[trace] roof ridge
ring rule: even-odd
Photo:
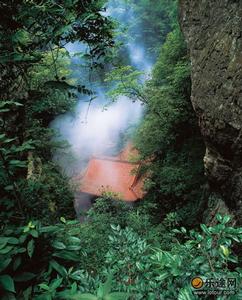
[[[118,162],[121,163],[125,163],[133,165],[139,165],[139,163],[137,162],[132,162],[125,160],[116,159],[111,157],[110,158],[108,157],[97,157],[93,156],[90,160],[89,162],[90,162],[95,159],[97,160],[108,161]]]
[[[138,168],[133,181],[130,187],[132,189],[136,186],[140,177],[141,162],[140,164],[139,162],[138,167]]]

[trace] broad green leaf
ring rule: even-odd
[[[39,287],[44,290],[49,291],[49,286],[47,284],[43,283],[39,284]]]
[[[177,229],[173,229],[172,232],[177,233],[181,233],[181,231]]]
[[[6,268],[10,263],[12,260],[12,258],[9,258],[5,259],[1,261],[0,262],[0,272],[2,272],[5,268],[6,270]]]
[[[9,237],[8,239],[8,243],[10,244],[14,244],[15,245],[19,244],[19,240],[18,239],[13,237]]]
[[[54,248],[61,250],[66,249],[66,247],[63,242],[55,241],[54,241],[52,245],[53,245]]]
[[[59,252],[53,253],[53,256],[61,258],[67,260],[76,261],[74,262],[79,262],[80,260],[79,254],[78,256],[75,252],[71,251],[73,252],[67,251],[61,251]]]
[[[6,135],[7,134],[0,134],[0,140],[4,140],[4,139]]]
[[[220,214],[216,214],[216,217],[219,222],[222,222],[223,220],[222,216]]]
[[[71,293],[73,294],[77,292],[77,284],[75,281],[71,286]]]
[[[222,221],[222,224],[225,224],[229,222],[231,218],[229,215],[225,215]]]
[[[52,282],[50,285],[50,288],[53,290],[57,289],[61,284],[63,280],[63,278],[58,278],[53,281]]]
[[[228,261],[230,261],[234,263],[238,264],[238,257],[230,255],[228,258]]]
[[[101,284],[98,289],[97,291],[97,295],[99,299],[103,299],[104,295],[104,289],[102,284]]]
[[[7,138],[9,139],[5,139],[4,141],[5,145],[7,143],[9,143],[16,140],[16,138]]]
[[[15,160],[10,160],[9,164],[15,167],[24,168],[26,167],[26,162],[25,161]]]
[[[31,297],[32,290],[32,286],[31,286],[29,287],[25,290],[23,292],[23,297],[24,299],[22,300],[31,300],[30,296]]]
[[[6,241],[2,241],[0,244],[0,250],[4,248],[7,244],[7,239]]]
[[[51,260],[50,263],[50,264],[54,270],[55,269],[62,277],[65,277],[67,274],[67,272],[65,268],[57,262],[55,260]]]
[[[116,226],[112,224],[110,225],[113,230],[116,230]]]
[[[0,250],[0,254],[6,254],[10,252],[13,248],[12,246],[6,246],[6,247]]]
[[[60,221],[65,224],[66,222],[66,220],[63,216],[62,218],[61,216]]]
[[[31,231],[30,229],[30,233],[34,238],[38,238],[39,234],[37,230],[33,229]]]
[[[167,272],[165,271],[162,272],[158,274],[160,275],[157,277],[156,276],[156,280],[161,281],[162,281],[171,275]]]
[[[242,241],[236,236],[232,236],[231,238],[235,241],[239,243]]]
[[[30,258],[32,258],[32,257],[34,250],[34,240],[32,239],[28,242],[27,247],[27,251]]]
[[[0,278],[0,283],[4,289],[8,291],[16,293],[15,292],[15,288],[13,278],[8,275],[1,275]]]
[[[227,257],[228,257],[230,253],[229,249],[225,246],[224,245],[220,245],[220,247],[222,251],[222,252],[226,258]]]
[[[8,242],[10,238],[11,237],[0,237],[0,246],[3,242],[4,244],[5,246]]]
[[[76,235],[80,234],[80,228],[72,228],[74,229],[70,229],[69,232],[70,235]],[[72,237],[73,239],[73,236]]]
[[[211,234],[206,225],[205,224],[201,224],[200,226],[204,233],[208,234],[206,235],[211,235]]]
[[[81,249],[82,247],[79,245],[69,245],[68,247],[67,245],[67,250],[73,251],[77,251]]]
[[[69,239],[69,242],[74,243],[80,244],[81,242],[80,238],[71,236]],[[69,233],[71,234],[70,231]]]
[[[48,233],[53,232],[53,233],[59,230],[60,228],[57,226],[43,226],[45,227],[41,227],[40,230],[41,233]]]
[[[108,294],[110,293],[112,286],[112,277],[110,274],[104,284],[101,284],[99,288],[98,287],[97,296],[103,298],[101,297],[105,297]]]
[[[23,248],[19,248],[15,251],[17,251],[17,253],[22,253],[26,252],[26,248],[21,247]]]

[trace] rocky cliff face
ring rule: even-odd
[[[206,146],[206,153],[204,159],[205,170],[209,180],[211,189],[215,192],[221,195],[228,207],[241,217],[242,209],[242,0],[180,0],[180,23],[190,50],[192,69],[192,95],[191,100],[195,111],[198,117],[201,130]]]

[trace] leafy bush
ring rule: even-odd
[[[143,159],[150,162],[146,165],[148,177],[146,181],[145,186],[148,192],[148,198],[155,198],[160,204],[157,208],[165,214],[180,208],[185,205],[194,198],[194,194],[196,191],[196,199],[201,193],[201,188],[205,181],[203,167],[204,145],[199,130],[195,114],[190,101],[190,65],[184,40],[179,28],[177,26],[172,32],[168,34],[166,41],[161,49],[159,58],[154,67],[151,80],[146,83],[146,87],[143,90],[144,96],[147,101],[146,112],[144,118],[139,127],[135,136],[135,143]]]
[[[69,218],[74,217],[73,200],[74,200],[73,193],[69,184],[68,183],[68,178],[64,177],[60,172],[57,167],[54,163],[42,164],[39,161],[39,173],[32,174],[28,180],[23,180],[19,183],[19,187],[21,191],[23,202],[24,209],[25,213],[29,218],[42,220],[42,223],[48,224],[57,222],[59,218],[63,215]]]
[[[188,300],[197,298],[192,292],[192,288],[190,284],[191,279],[196,276],[200,276],[205,280],[211,278],[237,278],[238,289],[235,296],[231,296],[231,299],[237,299],[242,292],[240,284],[242,276],[242,270],[238,267],[239,263],[238,258],[235,254],[233,249],[237,243],[242,244],[242,228],[234,228],[227,225],[231,217],[225,216],[217,215],[218,224],[212,227],[208,227],[204,224],[201,225],[202,232],[192,230],[189,232],[183,227],[179,230],[174,228],[173,232],[177,234],[179,239],[173,242],[172,246],[170,251],[165,251],[159,248],[154,248],[130,229],[123,229],[113,226],[114,234],[110,238],[111,249],[106,256],[106,266],[114,270],[115,277],[117,286],[131,293],[130,299],[175,299]],[[209,295],[203,299],[211,299]],[[185,243],[180,241],[185,239]]]
[[[102,266],[97,274],[86,270],[83,260],[88,254],[83,243],[83,225],[75,221],[67,221],[61,217],[61,223],[51,226],[43,226],[38,222],[31,221],[24,227],[9,227],[2,229],[0,243],[0,269],[1,299],[32,299],[84,299],[88,297],[106,299],[131,299],[135,300],[144,299],[197,299],[192,293],[190,282],[193,277],[199,276],[206,280],[206,278],[236,278],[239,285],[242,275],[239,258],[235,254],[236,245],[242,245],[242,228],[235,228],[228,225],[231,221],[229,216],[217,215],[218,224],[212,227],[202,224],[199,232],[194,230],[188,231],[184,228],[172,230],[173,240],[170,240],[170,250],[166,250],[146,240],[145,236],[140,236],[131,228],[121,228],[118,224],[110,227],[109,235],[104,242],[108,245]],[[240,286],[238,286],[237,294],[230,299],[238,299]],[[108,281],[104,284],[99,283],[108,277]],[[96,256],[102,256],[103,252],[96,252]],[[94,260],[93,270],[96,268]],[[111,287],[111,279],[112,275],[112,290]]]

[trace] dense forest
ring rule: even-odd
[[[27,1],[12,0],[0,2],[1,19],[0,24],[0,193],[1,197],[0,210],[1,226],[0,249],[0,298],[4,300],[10,299],[37,300],[66,299],[81,300],[168,299],[191,300],[200,298],[191,282],[193,278],[202,278],[203,285],[208,279],[221,280],[234,279],[238,285],[231,286],[229,297],[225,295],[203,294],[203,299],[241,299],[242,260],[241,255],[242,229],[233,211],[221,205],[220,195],[210,188],[204,169],[205,144],[199,128],[199,123],[191,102],[191,65],[189,51],[179,24],[179,5],[176,0],[99,0],[35,0]],[[96,101],[95,87],[103,85],[108,102],[106,110],[122,96],[142,106],[142,113],[137,123],[126,126],[119,141],[118,149],[131,139],[139,154],[138,159],[144,162],[141,169],[145,192],[144,198],[132,205],[110,191],[97,198],[86,214],[84,222],[80,222],[76,215],[73,204],[77,187],[69,175],[64,172],[60,161],[54,157],[69,148],[67,141],[56,138],[58,132],[51,124],[57,118],[67,113],[73,113],[81,98],[86,100],[88,107]],[[131,40],[134,45],[142,45],[143,57],[150,63],[146,70],[137,67],[129,56],[137,49],[126,47]],[[110,4],[113,9],[123,8],[128,19],[116,18],[108,13]],[[80,45],[75,52],[68,50],[70,45]]]

